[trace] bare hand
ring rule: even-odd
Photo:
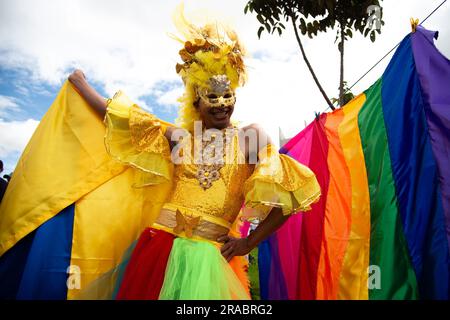
[[[229,261],[235,256],[242,256],[246,255],[253,249],[249,246],[247,238],[236,238],[226,235],[225,235],[218,238],[217,241],[224,242],[224,244],[221,249],[222,254],[227,261]]]
[[[85,82],[86,82],[86,78],[82,70],[78,69],[76,69],[69,75],[68,79],[70,82],[78,88],[79,88],[79,85]]]
[[[100,117],[102,119],[105,117],[107,105],[106,99],[101,96],[86,80],[84,73],[81,70],[77,69],[72,72],[68,78],[68,80],[72,83],[74,88],[78,93],[88,104]]]

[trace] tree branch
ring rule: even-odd
[[[328,105],[332,110],[336,110],[335,109],[332,103],[326,94],[319,81],[315,74],[311,65],[307,57],[300,38],[295,21],[295,18],[291,13],[290,18],[291,16],[292,23],[297,41],[297,42],[299,46],[304,60],[315,82],[321,93]]]
[[[340,75],[339,96],[339,106],[342,107],[344,103],[344,55],[345,37],[345,33],[344,35],[345,29],[345,25],[341,19],[340,24],[341,31],[340,38],[340,42],[341,40],[340,47]]]

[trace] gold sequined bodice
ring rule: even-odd
[[[222,155],[216,153],[216,148],[203,148],[202,157],[214,155],[212,161],[186,162],[177,165],[173,158],[169,143],[164,132],[170,125],[145,112],[119,92],[114,98],[109,100],[105,121],[107,128],[105,143],[108,153],[115,159],[124,164],[137,168],[135,186],[162,185],[154,192],[166,198],[166,203],[161,207],[159,202],[155,202],[155,207],[162,209],[151,226],[179,236],[200,240],[216,241],[219,236],[237,231],[238,223],[232,226],[245,202],[242,218],[264,220],[274,207],[281,208],[284,215],[310,210],[311,204],[319,200],[321,192],[317,179],[312,171],[286,155],[280,155],[271,143],[258,152],[258,162],[257,166],[247,164],[239,145],[239,131],[234,127],[231,143],[225,129],[226,162],[214,161]],[[215,134],[206,129],[200,144],[207,144],[212,147],[212,139],[208,140],[207,133],[211,133],[210,138]]]
[[[238,135],[234,134],[231,138],[230,152],[231,160],[225,162],[223,166],[219,171],[220,175],[219,179],[212,182],[210,188],[203,189],[199,183],[198,176],[198,165],[192,163],[176,165],[174,172],[174,188],[172,193],[164,207],[173,210],[178,210],[187,215],[199,215],[208,218],[213,221],[218,219],[233,223],[239,212],[244,200],[243,187],[245,181],[249,178],[252,173],[254,166],[245,163],[244,155],[240,149]]]

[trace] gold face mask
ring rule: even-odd
[[[211,108],[218,107],[224,108],[225,107],[231,107],[235,104],[236,100],[235,93],[231,88],[229,78],[225,75],[217,75],[210,78],[208,83],[208,87],[204,88],[197,88],[197,96],[203,101],[206,106]]]

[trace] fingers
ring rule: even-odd
[[[233,256],[235,255],[234,252],[234,247],[231,247],[229,248],[222,253],[223,257],[228,261],[230,261]]]
[[[226,258],[227,262],[230,262],[231,260],[235,255],[233,252],[229,254]]]
[[[86,80],[86,77],[83,71],[79,69],[75,69],[69,76],[68,79],[71,81],[80,81],[81,79]]]
[[[227,235],[223,235],[217,238],[218,243],[219,242],[225,242],[225,243],[229,241],[231,238]]]
[[[219,242],[224,242],[224,244],[221,248],[221,253],[225,259],[229,262],[236,254],[236,249],[237,239],[229,236],[228,235],[224,235],[217,238],[218,243]]]
[[[230,241],[231,239],[227,236],[225,236],[227,241],[225,243],[221,248],[221,253],[226,260],[229,261],[231,261],[230,260],[234,254],[234,241]]]
[[[77,69],[73,72],[80,74],[79,75],[85,79],[86,79],[86,77],[84,73],[81,69]]]
[[[222,253],[224,252],[233,246],[233,243],[231,242],[227,242],[221,247],[221,251]]]

